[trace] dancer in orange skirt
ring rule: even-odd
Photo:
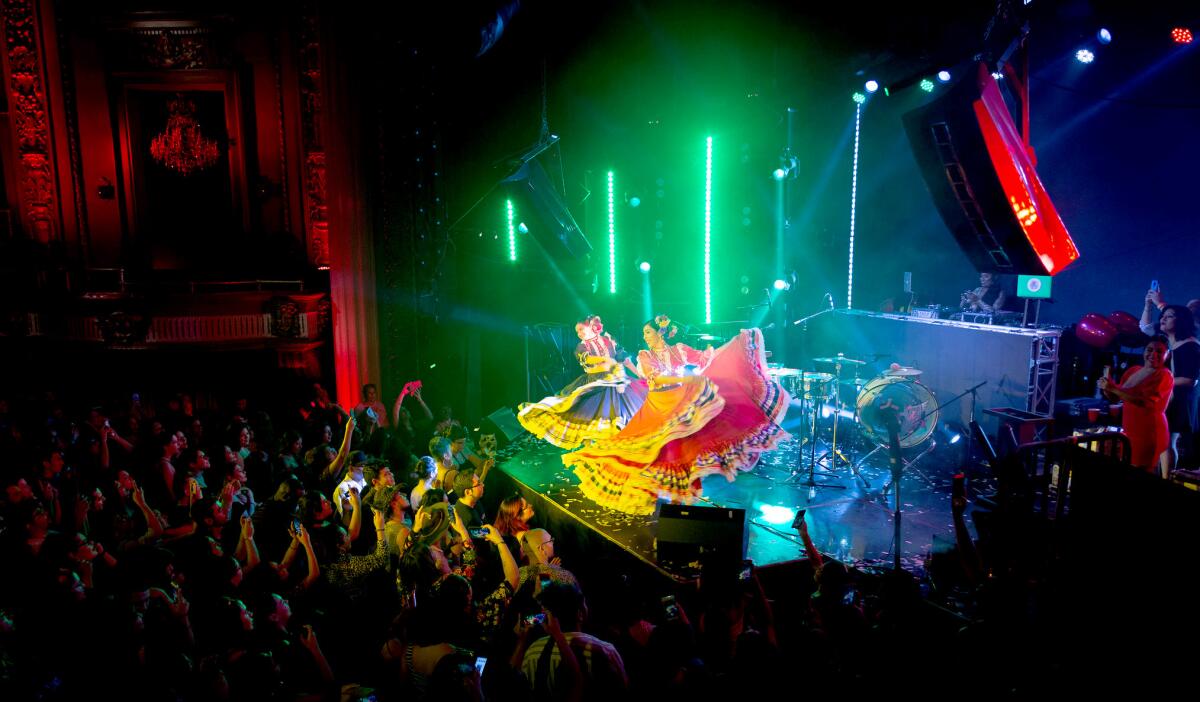
[[[649,383],[650,391],[640,411],[615,435],[563,456],[563,461],[580,478],[583,494],[602,506],[634,514],[651,514],[658,499],[687,503],[699,496],[702,478],[719,473],[731,482],[739,472],[752,469],[762,452],[773,448],[788,435],[779,425],[790,398],[784,389],[767,374],[761,330],[744,330],[719,349],[702,352],[680,343],[669,345],[666,340],[678,331],[666,316],[645,323],[642,332],[648,348],[638,353],[638,371]]]

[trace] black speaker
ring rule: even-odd
[[[748,540],[745,510],[716,507],[669,504],[662,504],[659,511],[656,547],[658,560],[685,563],[714,554],[738,561],[744,558]]]
[[[905,115],[903,119],[910,145],[935,206],[956,241],[978,270],[1014,274],[1054,275],[1079,258],[1079,253],[1035,171],[1033,154],[1019,134],[995,79],[984,64],[980,64],[974,76],[968,74],[941,97]]]
[[[504,180],[505,191],[513,200],[516,219],[528,227],[528,232],[541,246],[552,259],[580,259],[592,251],[590,244],[582,232],[561,196],[554,188],[542,166],[536,161],[531,160],[523,164],[515,173]]]
[[[513,410],[508,407],[501,407],[486,417],[482,424],[481,434],[499,433],[498,439],[503,439],[503,444],[507,445],[526,432],[524,428],[519,422]]]

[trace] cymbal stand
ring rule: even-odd
[[[806,408],[810,395],[805,384],[806,371],[801,371],[799,393],[800,392],[802,417],[807,421],[810,432],[810,452],[807,479],[797,484],[812,488],[826,487],[836,489],[845,489],[844,485],[833,483],[820,483],[815,480],[815,466],[817,462],[815,454],[817,439],[817,424],[818,404],[814,398],[810,422]],[[798,459],[789,477],[783,482],[790,483],[803,476],[804,451],[803,441],[797,448]],[[833,474],[823,471],[821,475],[831,475]]]
[[[869,487],[869,483],[858,470],[857,465],[837,449],[837,437],[841,408],[841,378],[842,362],[836,362],[835,368],[834,392],[835,392],[833,429],[830,450],[815,462],[821,463],[828,459],[830,471],[836,471],[839,459],[844,465],[850,467],[851,471],[865,486]]]

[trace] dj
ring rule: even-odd
[[[1004,309],[1007,296],[995,274],[988,272],[980,272],[980,286],[973,290],[969,290],[963,293],[960,300],[960,306],[963,311],[989,314]]]

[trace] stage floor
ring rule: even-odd
[[[794,436],[779,448],[764,455],[758,466],[731,483],[716,475],[703,482],[703,505],[746,509],[749,527],[747,557],[760,567],[804,558],[803,547],[791,525],[796,509],[806,509],[810,535],[821,553],[859,567],[893,564],[894,493],[883,494],[884,485],[891,480],[886,451],[877,451],[858,466],[866,485],[839,461],[838,471],[823,476],[824,466],[818,466],[815,481],[841,487],[806,487],[812,447],[799,433],[800,412],[793,406],[783,424]],[[578,487],[579,480],[561,463],[562,450],[526,435],[502,452],[496,468],[526,493],[535,493],[546,509],[555,509],[571,519],[672,578],[686,578],[692,574],[658,562],[655,552],[656,515],[634,516],[599,507],[583,496]],[[934,549],[950,548],[954,539],[950,498],[950,481],[964,455],[962,441],[930,452],[911,469],[906,469],[901,480],[902,537],[901,552],[902,566],[913,573],[923,572],[925,559]],[[843,420],[839,429],[839,449],[849,460],[860,461],[873,446]],[[968,494],[990,494],[991,478],[973,473]],[[819,458],[827,451],[828,430],[820,431],[815,454]],[[905,451],[908,460],[929,444]],[[802,469],[800,476],[791,475],[796,468]]]

